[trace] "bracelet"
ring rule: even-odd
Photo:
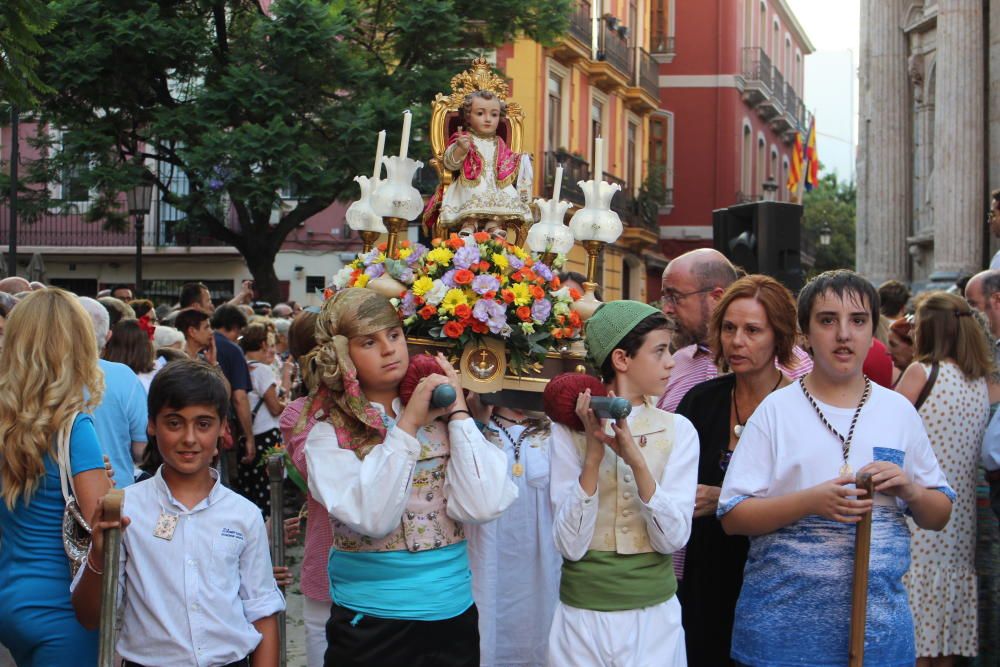
[[[92,565],[91,560],[91,553],[93,552],[88,551],[86,562],[86,567],[97,576],[103,576],[103,570],[98,570]]]
[[[457,414],[466,414],[469,418],[473,418],[472,413],[467,410],[460,409],[451,412],[446,415],[447,420],[450,422],[452,417]]]

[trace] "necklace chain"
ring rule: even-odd
[[[491,420],[501,431],[511,443],[514,449],[514,456],[515,464],[519,463],[521,448],[523,442],[528,433],[529,429],[525,428],[517,439],[513,438],[507,429],[499,422],[498,415],[492,415]],[[520,425],[523,423],[506,418],[507,420],[516,425]]]
[[[740,426],[740,433],[735,433],[738,439],[742,431],[742,427],[745,425],[740,415],[735,395],[735,382],[731,397],[733,407],[735,412],[736,422],[736,426]],[[783,375],[779,369],[777,381],[772,389],[768,393],[768,395],[776,390],[779,386],[783,378]],[[734,426],[734,431],[736,430]]]
[[[861,411],[871,394],[871,380],[865,376],[865,388],[853,415],[848,433],[846,438],[830,424],[814,398],[805,386],[805,378],[800,378],[799,383],[801,389],[807,399],[814,409],[817,415],[826,428],[841,441],[844,470],[849,470],[848,459],[852,440]]]

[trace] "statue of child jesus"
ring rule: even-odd
[[[471,131],[467,133],[462,125],[451,137],[443,156],[444,167],[456,175],[442,197],[442,185],[433,195],[424,210],[423,221],[431,229],[440,215],[440,222],[449,227],[458,227],[460,222],[468,218],[481,219],[507,220],[519,218],[530,224],[533,219],[528,205],[532,192],[533,172],[529,154],[513,153],[497,133],[501,120],[505,115],[506,105],[493,93],[482,89],[466,95],[460,111],[463,121]]]

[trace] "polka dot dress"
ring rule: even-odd
[[[934,657],[954,655],[976,656],[978,647],[977,606],[977,585],[975,563],[976,529],[976,474],[982,441],[989,415],[988,391],[985,379],[968,380],[955,364],[943,361],[936,381],[920,412],[934,452],[942,470],[957,495],[948,525],[941,531],[929,531],[918,528],[910,518],[911,540],[911,566],[904,578],[914,619],[917,657]],[[930,374],[930,366],[924,364],[925,371]]]
[[[237,491],[260,508],[265,519],[270,515],[270,491],[266,465],[259,465],[264,459],[264,452],[282,442],[280,430],[276,428],[254,436],[256,454],[254,460],[249,464],[238,463],[238,478]]]

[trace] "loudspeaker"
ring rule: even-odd
[[[713,211],[713,247],[724,255],[735,265],[742,268],[748,273],[759,273],[769,275],[780,281],[795,294],[804,285],[804,276],[800,262],[800,234],[803,209],[801,205],[781,202],[752,202]]]

